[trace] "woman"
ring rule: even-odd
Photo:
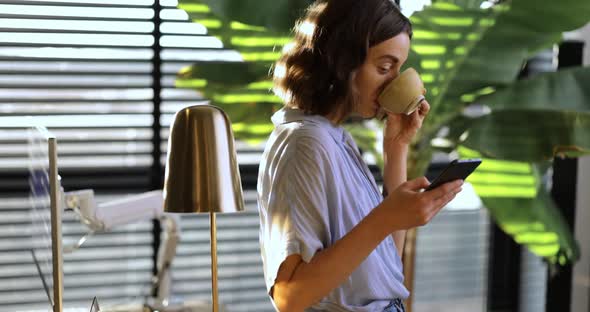
[[[267,289],[274,305],[280,311],[404,311],[402,302],[409,294],[403,284],[401,256],[406,229],[425,224],[461,190],[462,180],[448,183],[432,191],[421,192],[430,183],[424,177],[406,182],[406,159],[410,142],[420,127],[430,108],[426,100],[411,116],[388,114],[384,134],[384,193],[390,193],[383,198],[354,141],[340,124],[349,117],[374,118],[379,112],[378,95],[385,85],[397,76],[408,55],[412,33],[410,23],[391,0],[331,0],[316,3],[308,8],[306,16],[297,24],[294,43],[284,50],[274,69],[275,92],[284,98],[285,106],[271,117],[275,127],[267,144],[260,167],[258,186],[259,211],[261,220],[260,241]]]

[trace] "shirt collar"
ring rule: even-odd
[[[340,126],[333,124],[330,120],[325,117],[320,115],[306,114],[301,110],[296,108],[292,108],[285,106],[274,113],[271,120],[276,128],[279,125],[294,122],[308,122],[320,125],[322,128],[327,130],[329,134],[333,137],[336,142],[346,142],[346,134],[343,128]]]

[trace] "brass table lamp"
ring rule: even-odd
[[[216,213],[227,213],[243,211],[244,206],[241,182],[234,146],[234,138],[229,119],[220,108],[209,105],[197,105],[184,108],[177,112],[170,130],[164,187],[163,191],[165,212],[184,213],[209,213],[210,225],[212,300],[213,312],[219,312],[217,277]]]

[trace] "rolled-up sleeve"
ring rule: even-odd
[[[274,284],[278,271],[282,262],[289,256],[295,254],[301,255],[303,261],[309,262],[316,253],[329,245],[330,239],[329,223],[326,193],[328,189],[326,182],[326,171],[329,167],[329,160],[323,148],[317,140],[309,138],[298,138],[284,148],[282,159],[276,162],[277,170],[270,170],[274,173],[270,181],[270,193],[261,195],[268,196],[267,206],[259,208],[265,210],[266,219],[262,220],[263,238],[261,242],[268,291]]]

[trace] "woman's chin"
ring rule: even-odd
[[[358,114],[359,117],[363,119],[371,119],[375,117],[376,115],[376,110],[375,112],[371,111],[372,112],[363,112]]]
[[[371,119],[379,116],[380,109],[379,106],[375,106],[368,109],[366,109],[361,111],[357,111],[352,113],[351,116],[361,119]]]
[[[366,118],[380,118],[378,117],[382,116],[382,111],[380,107],[379,106],[375,106],[377,107],[374,107],[368,115],[370,115]]]

